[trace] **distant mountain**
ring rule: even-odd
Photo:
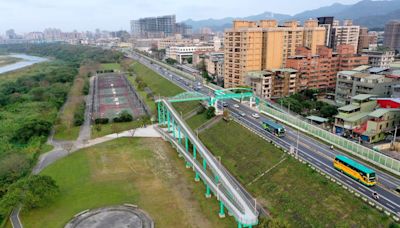
[[[334,4],[316,9],[312,10],[308,10],[297,14],[293,16],[293,18],[298,20],[302,21],[306,20],[310,18],[315,18],[323,16],[335,16],[343,11],[344,11],[351,7],[351,5],[345,5],[338,3],[334,3]]]
[[[211,19],[201,20],[195,21],[191,19],[184,21],[183,22],[193,27],[193,30],[197,30],[200,28],[204,27],[208,27],[212,29],[214,31],[222,31],[226,28],[228,28],[232,26],[232,24],[233,20],[237,19],[248,20],[254,20],[271,19],[275,19],[279,21],[287,20],[288,19],[292,17],[290,15],[275,13],[269,12],[265,12],[260,14],[246,17],[228,17],[220,19],[215,19],[209,18]]]
[[[194,31],[202,27],[208,27],[216,31],[222,31],[226,28],[231,27],[233,19],[255,20],[268,19],[275,19],[279,21],[292,20],[292,19],[301,21],[322,16],[333,16],[337,19],[343,20],[344,19],[353,19],[355,24],[357,24],[371,28],[382,28],[387,21],[394,19],[400,19],[400,0],[363,0],[351,5],[346,5],[338,3],[312,10],[308,10],[294,15],[294,16],[283,14],[278,14],[270,12],[265,12],[261,14],[246,17],[238,18],[229,17],[220,19],[211,19],[195,21],[190,19],[183,22],[193,26]]]

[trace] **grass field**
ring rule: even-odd
[[[137,120],[135,121],[129,122],[115,123],[111,123],[102,125],[98,125],[100,126],[100,130],[97,130],[95,125],[92,125],[91,128],[91,137],[92,139],[96,138],[115,133],[140,127],[143,125],[142,121]]]
[[[171,82],[159,75],[155,72],[143,65],[138,62],[134,62],[133,65],[134,72],[136,73],[137,77],[141,77],[147,85],[153,92],[156,97],[158,96],[171,97],[180,93],[185,92],[185,91]],[[174,104],[174,106],[178,112],[182,112],[182,114],[189,112],[198,106],[198,102],[183,102]],[[149,105],[152,110],[155,110],[155,106],[154,102],[149,102],[149,99],[146,99],[147,104]],[[140,95],[146,97],[146,93],[141,91]],[[129,77],[132,82],[133,78]]]
[[[118,63],[104,63],[106,64],[101,64],[100,67],[101,70],[121,70],[121,65]]]
[[[369,227],[387,227],[392,222],[388,217],[369,206],[353,195],[306,166],[302,164],[252,133],[235,122],[227,123],[222,121],[200,134],[200,138],[215,155],[222,157],[222,162],[238,179],[265,207],[269,209],[273,217],[286,220],[294,227],[356,227],[360,226]],[[250,184],[258,176],[279,162],[281,163],[255,182]]]
[[[186,122],[189,126],[191,128],[194,130],[201,126],[203,124],[207,121],[208,121],[205,111],[204,113],[198,114],[186,120]]]
[[[62,227],[77,213],[86,209],[125,203],[135,204],[147,212],[155,221],[156,227],[233,227],[235,223],[231,216],[224,219],[218,219],[218,202],[214,199],[205,199],[204,194],[203,184],[199,183],[194,184],[193,177],[193,172],[185,169],[183,160],[179,159],[175,151],[165,142],[160,139],[141,139],[122,138],[79,151],[53,164],[44,170],[42,174],[53,176],[62,190],[60,196],[52,203],[44,208],[22,213],[21,219],[25,227]]]

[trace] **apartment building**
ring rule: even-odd
[[[285,22],[282,26],[278,26],[277,20],[246,21],[237,20],[233,22],[233,28],[226,30],[224,34],[224,52],[225,56],[224,67],[224,83],[226,88],[233,87],[245,84],[245,77],[248,71],[256,71],[269,70],[283,68],[286,64],[287,57],[294,55],[297,47],[302,46],[310,48],[311,52],[315,54],[318,45],[324,45],[325,41],[325,28],[319,27],[317,20],[309,20],[305,22],[303,27],[299,26],[298,21],[293,21]]]
[[[312,54],[311,49],[304,47],[298,47],[296,50],[296,55],[288,57],[286,63],[286,67],[296,69],[300,75],[299,89],[302,90],[309,88],[323,89],[330,88],[334,88],[336,85],[336,76],[338,71],[356,68],[357,67],[368,63],[368,57],[354,54],[354,47],[351,45],[339,45],[337,54],[332,49],[322,45],[317,47],[317,51],[316,54]]]
[[[360,28],[360,26],[354,25],[353,26],[352,20],[344,20],[342,25],[341,26],[338,20],[334,20],[333,27],[332,26],[331,41],[332,47],[334,51],[337,51],[338,46],[342,44],[348,44],[353,45],[354,49],[354,55],[358,48],[358,47]]]
[[[384,46],[400,52],[400,20],[394,20],[389,22],[385,25],[384,38]]]
[[[368,56],[368,65],[375,67],[385,68],[389,68],[391,64],[392,63],[393,63],[395,59],[395,55],[394,51],[388,50],[384,51],[365,51],[364,50],[363,55]]]
[[[283,97],[291,95],[297,92],[298,90],[299,75],[298,75],[296,70],[292,69],[285,68],[283,69],[275,69],[268,71],[267,70],[261,71],[251,71],[247,73],[246,81],[246,85],[248,85],[252,88],[254,93],[258,96],[265,99],[270,99]]]
[[[367,27],[361,27],[360,30],[359,34],[359,38],[357,52],[358,54],[362,54],[364,50],[373,50],[377,48],[377,46],[378,34],[375,32],[369,32]]]
[[[391,133],[400,122],[400,100],[391,98],[378,98],[374,95],[366,94],[360,94],[351,98],[351,104],[342,107],[338,109],[339,113],[335,118],[335,133],[343,136],[361,141],[372,143],[378,142],[384,139],[387,133]]]
[[[160,50],[165,49],[172,46],[192,46],[200,43],[200,41],[195,39],[191,39],[183,38],[181,34],[169,37],[160,39],[157,40],[157,49]]]
[[[372,94],[377,95],[381,97],[391,97],[392,87],[400,84],[400,72],[395,71],[391,71],[388,69],[376,68],[372,68],[368,66],[364,67],[363,66],[349,71],[342,71],[338,72],[337,77],[335,95],[336,101],[338,105],[345,105],[349,103],[352,97],[361,94]]]

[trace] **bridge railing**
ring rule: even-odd
[[[320,139],[346,151],[356,156],[381,168],[391,172],[397,175],[400,175],[400,161],[378,152],[334,134],[304,121],[296,117],[279,111],[269,107],[263,102],[260,106],[260,111],[267,115],[280,121],[286,124],[296,128],[304,132],[312,135]]]

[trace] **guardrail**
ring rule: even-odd
[[[397,175],[400,175],[400,161],[380,153],[339,136],[327,131],[301,120],[294,116],[283,113],[272,108],[268,108],[264,102],[260,106],[260,111],[265,114],[286,124],[311,135],[348,152],[353,155],[358,157],[379,167]]]

